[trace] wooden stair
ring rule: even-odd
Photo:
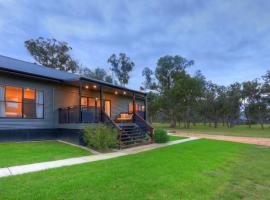
[[[146,133],[146,132],[141,130],[141,128],[135,123],[118,123],[118,125],[121,129],[121,133],[120,138],[121,148],[125,148],[133,146],[141,145],[142,144],[146,144],[150,142],[148,138],[147,140]]]

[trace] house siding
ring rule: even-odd
[[[54,128],[54,122],[53,101],[53,88],[50,82],[43,82],[32,80],[25,78],[19,78],[12,76],[0,73],[0,85],[6,85],[20,87],[26,87],[33,88],[44,91],[44,118],[42,119],[33,119],[11,118],[0,118],[0,130],[15,129],[31,129],[50,128]]]

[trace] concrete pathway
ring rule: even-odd
[[[217,135],[202,134],[192,133],[188,133],[178,132],[173,134],[176,134],[174,135],[189,137],[193,137],[204,138],[208,139],[219,140],[235,142],[251,144],[261,145],[266,146],[270,146],[270,138],[266,138],[248,137],[231,136]]]
[[[9,167],[5,168],[0,168],[0,177],[3,177],[15,175],[27,173],[40,171],[48,169],[56,168],[65,166],[69,166],[79,164],[97,161],[100,160],[104,160],[118,157],[133,154],[158,148],[167,146],[186,142],[194,140],[195,140],[199,139],[195,137],[190,137],[190,138],[174,141],[163,144],[151,144],[120,150],[111,153],[107,153],[89,156],[80,157],[76,158],[72,158],[61,160],[52,161],[39,163],[25,165]]]

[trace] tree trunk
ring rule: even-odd
[[[215,117],[214,123],[214,127],[217,128],[218,126],[217,119]]]
[[[260,122],[261,128],[262,129],[264,129],[264,121],[261,113],[259,113]]]
[[[206,126],[206,117],[204,117],[204,121],[203,122],[204,126]]]
[[[175,128],[176,126],[176,120],[173,110],[171,110],[171,114],[170,125],[171,128]]]

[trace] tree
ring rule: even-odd
[[[145,79],[146,80],[142,83],[141,90],[147,90],[145,89],[155,90],[157,87],[156,83],[155,83],[153,75],[154,75],[154,73],[150,68],[146,67],[145,67],[142,72],[142,75]]]
[[[62,42],[58,41],[55,39],[45,39],[41,37],[37,38],[39,39],[32,39],[25,41],[25,46],[29,52],[38,63],[44,66],[52,68],[63,71],[72,72],[74,73],[78,70],[79,66],[78,62],[71,58],[70,54],[69,53],[72,48],[69,46],[67,42]]]
[[[102,68],[96,67],[93,71],[88,68],[81,68],[80,70],[80,74],[85,76],[86,77],[95,79],[110,83],[112,83],[112,77],[109,75],[108,75],[106,71]]]
[[[185,69],[190,66],[193,65],[193,61],[189,61],[184,58],[180,56],[165,56],[158,59],[157,66],[155,72],[155,76],[156,82],[152,82],[151,84],[147,83],[149,85],[155,85],[155,89],[159,95],[159,105],[161,110],[169,116],[170,120],[171,127],[175,127],[177,119],[176,119],[178,111],[179,111],[183,102],[185,94],[183,95],[184,90],[180,89],[181,84],[180,82],[184,83],[187,76]],[[147,75],[151,74],[148,69]]]
[[[109,57],[108,62],[109,63],[111,64],[112,68],[111,68],[113,72],[116,75],[121,86],[124,86],[129,83],[128,82],[130,77],[129,74],[133,69],[133,67],[136,65],[129,59],[131,58],[127,57],[125,53],[120,53],[118,58],[115,54],[113,54]]]
[[[249,123],[249,127],[251,127],[251,120],[258,121],[260,122],[262,130],[263,128],[264,130],[264,122],[266,117],[267,109],[267,100],[266,102],[263,96],[264,96],[264,90],[263,85],[257,80],[259,79],[254,79],[256,80],[244,82],[243,85],[243,97],[245,105],[245,114]]]
[[[231,128],[236,120],[239,119],[240,115],[240,111],[242,96],[241,84],[237,83],[234,83],[229,86],[227,90],[227,99],[225,103],[227,119],[227,123],[229,128]]]

